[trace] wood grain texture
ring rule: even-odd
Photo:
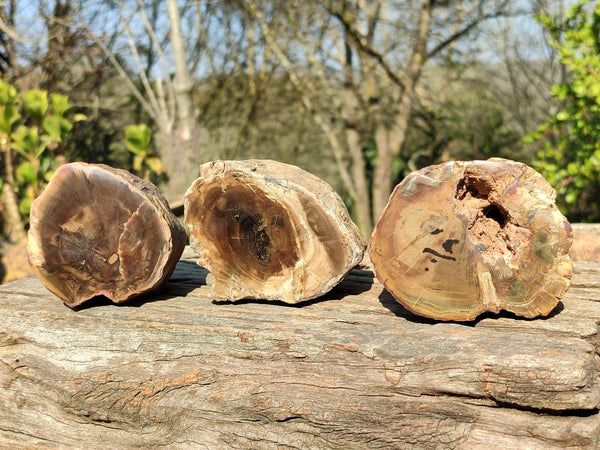
[[[171,212],[167,202],[155,185],[124,170],[104,165],[75,162],[62,165],[58,168],[41,194],[36,198],[31,207],[27,249],[30,263],[39,279],[68,305],[75,307],[98,295],[105,295],[118,304],[136,296],[156,289],[169,279],[185,247],[186,235],[184,227]]]
[[[4,445],[58,448],[82,447],[275,448],[592,448],[600,446],[598,328],[600,317],[600,262],[576,262],[572,287],[548,319],[519,319],[510,314],[484,315],[471,325],[438,322],[412,315],[385,292],[370,270],[354,270],[343,282],[324,297],[294,305],[256,300],[230,302],[216,301],[208,296],[207,272],[195,264],[195,256],[188,248],[163,292],[119,306],[99,299],[76,311],[63,306],[35,278],[14,282],[0,288],[0,440]]]
[[[395,188],[373,231],[370,242],[370,257],[378,278],[401,304],[417,314],[435,319],[469,321],[486,311],[497,312],[504,310],[529,318],[547,315],[554,309],[570,284],[573,267],[568,255],[572,242],[572,227],[555,205],[556,192],[540,174],[523,163],[497,158],[482,161],[452,161],[423,168],[408,175]]]
[[[591,260],[600,262],[600,224],[577,223],[579,224],[573,224],[574,241],[570,253],[571,259],[576,260]]]
[[[296,166],[270,160],[219,161],[203,163],[199,169],[200,176],[188,189],[184,197],[185,222],[189,229],[190,245],[198,255],[198,263],[210,271],[214,281],[211,285],[211,297],[223,300],[236,300],[248,298],[284,301],[288,303],[296,303],[320,297],[329,291],[363,259],[366,243],[358,228],[353,222],[340,196],[326,182]]]

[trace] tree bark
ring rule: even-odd
[[[341,199],[328,184],[313,175],[294,166],[269,160],[250,160],[246,161],[219,161],[203,164],[200,169],[201,175],[185,194],[185,220],[190,230],[190,243],[200,256],[198,263],[210,270],[214,278],[211,295],[216,298],[226,300],[249,298],[280,300],[291,303],[305,301],[325,294],[362,260],[366,244],[358,229],[351,220]]]
[[[214,302],[203,280],[208,273],[193,263],[194,253],[187,251],[165,290],[122,308],[99,300],[78,312],[62,307],[35,278],[0,286],[0,440],[7,446],[94,447],[142,447],[277,448],[477,448],[488,446],[537,449],[596,448],[600,445],[598,331],[600,316],[600,263],[577,262],[573,285],[563,299],[563,310],[545,320],[523,321],[508,315],[484,317],[471,326],[420,319],[395,302],[368,270],[356,270],[328,295],[297,308],[261,301]]]
[[[196,122],[193,104],[193,82],[188,67],[186,56],[185,46],[181,29],[181,21],[179,7],[177,0],[167,0],[167,7],[170,30],[170,40],[174,64],[174,75],[173,84],[176,106],[176,132],[164,137],[168,140],[167,151],[161,156],[164,160],[169,178],[168,185],[164,191],[170,200],[182,196],[186,189],[197,175],[196,171],[182,170],[182,168],[195,167],[201,162],[196,155],[205,153],[199,127]]]
[[[570,284],[572,265],[569,255],[572,239],[571,226],[555,205],[556,193],[540,174],[524,164],[495,158],[487,161],[453,162],[428,167],[410,174],[395,189],[375,228],[370,245],[371,259],[378,277],[403,305],[417,314],[441,320],[472,320],[484,312],[506,310],[528,318],[549,315]]]
[[[104,295],[118,303],[159,287],[172,273],[185,245],[186,237],[184,227],[171,212],[167,203],[154,185],[125,171],[102,165],[72,163],[63,165],[56,171],[44,191],[32,204],[28,246],[29,258],[36,274],[44,284],[70,307],[74,307],[98,295]]]
[[[2,201],[3,229],[4,235],[9,241],[14,243],[25,239],[26,233],[22,219],[19,210],[18,200],[13,187],[15,182],[14,173],[12,149],[10,147],[10,139],[6,136],[1,137],[0,149],[3,154],[4,174],[2,186]]]
[[[422,68],[426,61],[426,49],[430,31],[433,7],[435,2],[431,0],[424,0],[421,5],[415,45],[405,74],[397,79],[402,81],[402,91],[399,101],[399,107],[391,125],[387,125],[387,121],[379,111],[377,118],[375,136],[378,152],[372,189],[373,213],[373,223],[376,222],[387,202],[393,186],[392,168],[394,160],[398,157],[406,139],[406,135],[411,114],[416,87],[421,74]]]
[[[361,230],[366,236],[370,236],[372,229],[371,212],[371,205],[369,191],[369,184],[367,179],[361,139],[358,128],[359,126],[359,101],[356,90],[358,89],[354,82],[353,51],[349,41],[349,36],[345,35],[344,38],[345,56],[343,61],[344,67],[345,87],[344,110],[341,112],[344,120],[344,132],[349,153],[352,164],[351,172],[355,185],[356,194],[355,203],[356,214]]]

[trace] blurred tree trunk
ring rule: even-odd
[[[4,170],[2,188],[2,202],[3,236],[11,242],[18,242],[26,237],[25,229],[20,215],[17,197],[13,187],[15,181],[14,174],[12,156],[12,151],[10,147],[10,142],[7,137],[2,137],[2,142],[0,142],[1,151],[3,155]]]
[[[14,189],[14,171],[13,152],[10,146],[10,138],[4,133],[0,138],[0,151],[3,168],[1,188],[1,205],[0,209],[2,232],[2,237],[12,242],[17,242],[25,238],[26,234],[24,226],[20,216],[18,199]],[[14,30],[16,6],[15,0],[0,3],[0,76],[9,78],[18,74],[19,67],[15,51],[15,41],[22,40]]]
[[[152,121],[158,130],[155,139],[167,178],[161,189],[169,201],[180,200],[187,188],[197,176],[197,168],[206,154],[204,143],[204,130],[200,127],[194,108],[193,97],[194,81],[190,72],[190,63],[186,56],[186,44],[182,30],[182,16],[177,0],[162,2],[155,0],[148,2],[125,1],[114,3],[120,17],[116,28],[110,28],[103,33],[92,27],[89,17],[106,14],[106,4],[85,4],[78,16],[78,23],[102,51],[147,116],[140,119],[141,113],[136,120]],[[165,17],[169,24],[168,30],[161,26],[160,17]],[[205,48],[202,44],[186,42],[194,48]],[[188,8],[186,13],[193,10]]]
[[[325,75],[323,70],[317,70],[316,76],[321,83],[318,88],[309,77],[303,77],[288,58],[261,12],[257,3],[252,0],[244,0],[244,4],[250,14],[257,20],[267,45],[278,59],[285,70],[291,83],[299,94],[304,108],[311,114],[314,121],[321,129],[325,135],[330,145],[330,150],[334,159],[344,187],[355,204],[353,208],[356,222],[362,233],[366,236],[370,235],[372,225],[370,215],[369,196],[360,140],[356,131],[358,119],[356,113],[357,99],[352,90],[352,63],[350,54],[346,53],[346,60],[341,63],[345,66],[346,86],[346,102],[342,114],[345,124],[345,141],[343,141],[327,114],[317,106],[321,92]],[[309,60],[314,64],[318,59],[305,42],[303,46]],[[288,13],[286,17],[292,26],[296,25],[292,16]],[[352,166],[348,169],[346,160],[349,153]]]
[[[360,107],[360,100],[354,74],[354,51],[351,42],[351,38],[346,31],[344,37],[344,56],[342,62],[344,69],[344,80],[345,102],[341,113],[344,120],[344,133],[352,164],[352,177],[355,184],[356,199],[355,214],[361,230],[368,237],[372,232],[370,195],[362,147],[363,141],[359,133]],[[373,34],[369,31],[367,35],[372,39]]]
[[[377,159],[375,167],[371,193],[373,205],[373,223],[375,223],[386,205],[392,189],[393,177],[392,169],[394,161],[398,156],[405,142],[418,80],[423,66],[426,61],[426,46],[428,41],[434,0],[426,0],[421,5],[416,39],[407,69],[404,73],[398,76],[402,91],[397,111],[391,123],[387,123],[384,111],[379,111],[375,131],[375,140],[377,147]]]
[[[194,84],[190,74],[186,57],[186,51],[181,28],[181,20],[179,6],[177,0],[167,0],[167,10],[170,28],[169,32],[174,66],[173,84],[176,108],[176,131],[170,135],[165,136],[166,151],[162,153],[162,159],[169,177],[169,182],[165,189],[165,194],[169,200],[179,199],[197,176],[197,167],[199,163],[204,162],[199,160],[198,156],[202,154],[202,139],[199,139],[200,128],[195,116],[193,104],[193,88]]]

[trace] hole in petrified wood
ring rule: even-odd
[[[455,196],[458,200],[464,200],[469,195],[474,198],[487,199],[492,189],[489,183],[485,180],[481,178],[475,173],[471,174],[466,172],[465,175],[457,184]]]
[[[484,216],[497,222],[502,229],[507,223],[509,216],[508,212],[501,205],[495,204],[491,204],[486,207],[482,211]]]

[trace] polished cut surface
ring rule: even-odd
[[[199,264],[210,270],[214,278],[212,294],[215,298],[230,300],[249,298],[277,300],[293,303],[317,297],[327,292],[339,282],[362,258],[365,247],[364,239],[351,219],[341,199],[327,183],[295,166],[269,160],[249,160],[245,161],[217,161],[204,164],[200,169],[200,176],[188,190],[185,196],[185,221],[190,230],[190,244],[199,256]]]
[[[451,162],[425,168],[410,174],[395,189],[374,230],[371,241],[370,255],[378,277],[390,292],[406,307],[419,315],[442,320],[472,320],[485,311],[498,312],[503,309],[528,318],[549,315],[570,284],[572,265],[568,255],[572,240],[571,226],[555,205],[555,191],[535,170],[521,163],[496,158],[485,161]]]
[[[74,307],[97,295],[103,295],[118,303],[157,287],[170,276],[185,246],[185,232],[181,223],[171,214],[166,201],[153,185],[125,171],[102,165],[73,163],[60,166],[44,191],[33,203],[30,216],[31,220],[28,242],[28,250],[30,262],[40,280],[69,306]]]

